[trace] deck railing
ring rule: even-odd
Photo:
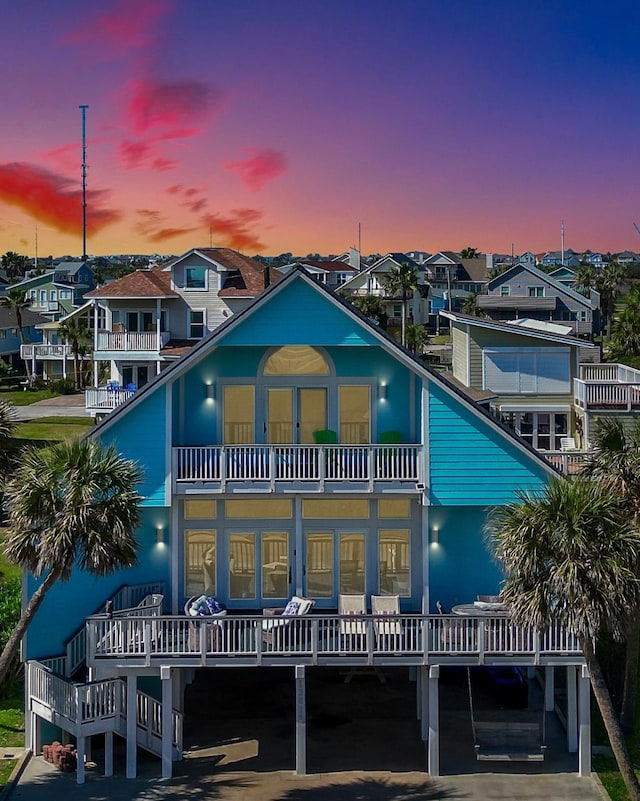
[[[589,451],[540,451],[541,455],[562,473],[566,475],[574,475],[581,472],[592,453]]]
[[[574,401],[577,406],[584,409],[602,409],[629,410],[640,406],[640,371],[622,364],[614,363],[601,363],[597,364],[580,364],[580,377],[574,380]]]
[[[275,445],[228,446],[180,447],[174,448],[174,476],[178,482],[202,482],[235,480],[294,481],[401,481],[420,482],[419,458],[422,448],[418,445]]]
[[[20,355],[22,359],[29,359],[73,358],[72,346],[64,344],[22,344],[20,347]]]
[[[181,660],[189,664],[206,664],[211,661],[246,658],[246,664],[276,663],[294,658],[311,664],[354,663],[373,664],[381,658],[413,657],[413,662],[424,664],[435,657],[470,657],[481,663],[485,658],[515,654],[539,663],[540,656],[581,655],[576,637],[559,626],[554,626],[542,635],[533,629],[516,626],[507,616],[472,617],[408,614],[376,617],[371,615],[349,616],[314,614],[308,616],[291,618],[235,615],[214,619],[171,616],[106,619],[102,617],[88,619],[88,662],[95,664],[109,659],[146,665],[165,664],[167,659]]]
[[[134,390],[129,390],[122,388],[93,387],[85,389],[85,409],[89,410],[104,411],[111,411],[134,395]]]
[[[157,331],[139,332],[117,332],[99,331],[97,339],[97,351],[138,352],[158,352],[168,341],[171,335],[167,332],[161,332],[159,339]]]

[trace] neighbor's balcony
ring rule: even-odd
[[[593,452],[591,451],[584,451],[576,450],[574,451],[539,451],[539,453],[557,469],[562,473],[566,475],[574,475],[581,472]]]
[[[640,371],[620,364],[604,364],[580,364],[580,377],[574,380],[574,402],[576,406],[587,411],[599,410],[604,411],[629,411],[640,408]]]
[[[229,665],[240,666],[305,664],[310,665],[356,665],[499,664],[506,656],[520,664],[577,664],[583,661],[577,638],[557,624],[543,634],[534,629],[517,626],[505,615],[488,618],[411,614],[376,617],[369,615],[342,617],[335,614],[316,614],[288,618],[230,614],[216,619],[173,616],[122,618],[92,617],[87,620],[87,661],[90,666],[121,667],[173,665],[187,667]]]
[[[120,388],[115,388],[106,387],[95,387],[85,389],[85,407],[86,411],[93,415],[108,412],[120,405],[133,396],[135,390]]]
[[[47,359],[73,359],[73,354],[71,346],[66,344],[22,344],[20,348],[20,354],[21,358],[30,360],[34,358],[38,360]]]
[[[173,448],[174,493],[182,493],[195,489],[222,492],[229,490],[240,490],[273,492],[299,489],[371,492],[378,488],[382,488],[415,492],[424,489],[424,479],[422,473],[422,445],[388,445],[240,445]]]
[[[137,332],[122,332],[98,331],[96,352],[114,352],[118,353],[131,352],[143,352],[158,353],[170,339],[170,332],[161,332],[159,336],[157,331]]]

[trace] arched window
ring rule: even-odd
[[[266,362],[263,373],[266,376],[307,375],[330,375],[329,366],[321,353],[310,346],[289,345],[278,348],[275,352],[270,355]]]

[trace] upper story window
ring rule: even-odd
[[[71,297],[71,291],[69,290],[60,290],[59,295],[59,299],[62,300],[69,300]]]
[[[188,337],[192,339],[199,339],[203,337],[205,333],[205,310],[189,310],[188,327],[189,325]]]
[[[528,286],[528,297],[545,297],[545,286]]]
[[[50,292],[50,300],[53,301],[57,301],[58,297],[58,293],[56,289],[51,289]]]
[[[534,394],[567,393],[571,391],[570,364],[570,348],[486,348],[483,353],[484,389],[489,389],[502,394],[530,393]]]
[[[185,267],[185,288],[192,290],[207,290],[207,270],[203,267]]]
[[[329,375],[329,367],[324,358],[320,353],[310,346],[284,346],[275,351],[267,360],[264,369],[264,375]]]
[[[509,296],[510,294],[510,286],[508,285],[504,285],[500,287],[500,292],[501,296]]]
[[[31,302],[35,302],[37,297],[37,290],[33,289],[29,291],[29,299]]]

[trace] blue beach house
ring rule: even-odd
[[[308,673],[322,666],[408,668],[416,678],[417,706],[430,774],[439,774],[438,684],[441,666],[506,665],[541,666],[547,678],[547,695],[552,700],[554,670],[567,670],[569,690],[567,749],[579,752],[581,772],[589,772],[588,679],[582,675],[583,657],[567,633],[540,634],[517,629],[502,610],[486,618],[472,615],[477,595],[499,593],[501,578],[485,547],[483,529],[489,509],[513,500],[517,490],[542,488],[557,473],[527,445],[336,295],[297,267],[209,335],[101,422],[91,434],[143,465],[143,521],[138,534],[141,561],[134,569],[96,581],[78,570],[68,584],[53,587],[25,640],[29,742],[38,751],[43,718],[74,735],[79,748],[79,782],[84,778],[82,758],[92,737],[105,737],[105,769],[113,770],[113,734],[126,739],[127,776],[137,775],[137,746],[158,754],[164,775],[169,777],[191,723],[184,713],[184,694],[195,670],[290,667],[296,702],[296,772],[305,773],[305,683]],[[201,596],[214,597],[227,608],[224,615],[197,618],[185,613]],[[438,614],[437,601],[447,610],[470,602],[470,615]],[[264,615],[262,610],[287,607],[298,614]],[[85,663],[93,683],[76,683]],[[577,722],[577,698],[582,701],[581,727]],[[29,576],[25,596],[36,586]],[[385,607],[384,620],[371,612]]]

